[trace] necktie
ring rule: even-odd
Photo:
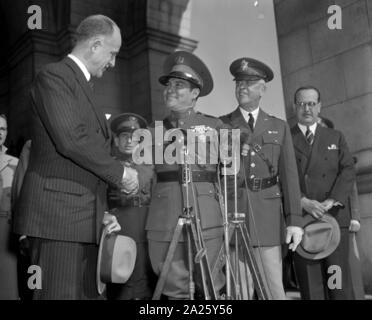
[[[306,133],[306,139],[309,145],[313,145],[312,144],[314,140],[314,135],[310,129],[309,128],[308,126],[305,135]]]
[[[252,132],[253,132],[254,128],[254,119],[252,114],[250,113],[249,112],[249,117],[248,124]]]

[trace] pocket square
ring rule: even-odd
[[[328,146],[328,150],[338,150],[338,147],[334,144],[330,144],[332,145]]]

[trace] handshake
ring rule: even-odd
[[[128,195],[132,195],[137,193],[139,188],[138,171],[130,167],[124,166],[124,172],[122,180],[122,186],[120,189],[122,192]]]

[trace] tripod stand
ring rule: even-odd
[[[185,231],[186,237],[186,243],[187,257],[189,276],[189,300],[195,300],[195,286],[194,275],[195,265],[199,266],[204,294],[206,300],[217,299],[210,266],[208,259],[205,244],[201,233],[200,218],[196,203],[195,208],[195,213],[190,205],[189,192],[189,187],[193,192],[193,198],[196,202],[192,179],[192,173],[189,166],[186,161],[187,151],[185,153],[185,161],[182,167],[182,189],[182,193],[185,198],[183,212],[178,219],[178,221],[172,237],[164,263],[153,295],[153,300],[159,300],[164,288],[165,283],[177,246],[179,242],[182,231]]]
[[[226,162],[224,165],[224,202],[225,238],[225,243],[221,248],[218,261],[223,261],[223,255],[225,256],[226,280],[226,299],[232,299],[241,300],[243,295],[242,292],[242,277],[241,270],[239,266],[240,256],[241,252],[242,254],[244,265],[248,265],[249,270],[252,276],[253,284],[259,299],[264,300],[269,299],[267,292],[256,261],[251,243],[251,239],[245,223],[245,213],[238,213],[237,206],[237,173],[234,172],[234,210],[233,214],[229,215],[227,205],[227,185]],[[232,268],[230,258],[231,260],[230,250],[231,240],[234,240],[234,268]],[[248,283],[245,283],[246,289],[249,296],[249,288]],[[214,265],[213,272],[220,266]],[[234,295],[232,295],[232,283],[234,286]]]

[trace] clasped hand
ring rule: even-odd
[[[105,211],[102,223],[104,224],[108,234],[110,234],[113,232],[117,232],[121,230],[121,227],[117,220],[116,216],[113,215]]]
[[[139,186],[138,177],[138,172],[134,169],[130,167],[125,167],[125,170],[122,182],[123,187],[120,190],[126,194],[131,194],[129,195],[136,194],[138,191]]]
[[[297,247],[301,242],[302,238],[304,232],[302,228],[295,226],[288,226],[287,229],[286,239],[286,243],[289,244],[289,250],[295,251]]]
[[[339,202],[332,199],[326,199],[326,200],[322,202],[318,202],[317,200],[312,200],[305,197],[304,196],[301,200],[301,205],[304,210],[315,218],[317,219],[321,219],[323,215],[333,207],[336,206],[341,206],[343,205]]]

